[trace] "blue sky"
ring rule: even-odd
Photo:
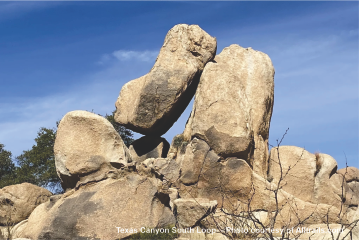
[[[276,71],[275,80],[275,101],[270,133],[270,142],[274,145],[286,130],[290,128],[283,144],[304,147],[311,152],[317,151],[329,154],[337,160],[340,168],[345,166],[345,154],[349,165],[359,167],[358,88],[358,2],[0,2],[0,140],[15,156],[32,147],[39,127],[52,127],[70,110],[87,110],[102,114],[109,113],[115,109],[114,105],[123,84],[147,73],[151,68],[168,30],[178,23],[197,24],[211,35],[217,37],[219,54],[229,44],[237,44],[267,53],[271,57]],[[192,103],[165,136],[170,143],[175,134],[181,133],[192,108]]]

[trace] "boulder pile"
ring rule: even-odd
[[[59,124],[54,148],[56,168],[65,193],[53,196],[49,191],[27,184],[9,186],[0,190],[0,200],[4,203],[0,209],[0,224],[4,226],[7,218],[8,206],[16,206],[14,236],[33,240],[40,239],[127,239],[142,229],[170,227],[197,229],[194,233],[182,232],[179,239],[229,239],[227,232],[219,230],[237,226],[233,218],[245,219],[243,227],[252,229],[256,228],[255,221],[249,221],[248,216],[253,216],[265,225],[276,219],[271,226],[277,228],[302,226],[315,228],[328,226],[335,229],[359,219],[359,170],[353,167],[337,170],[337,161],[327,154],[318,153],[313,154],[300,147],[286,146],[268,147],[269,131],[274,99],[274,68],[269,57],[264,53],[232,44],[216,56],[217,40],[196,25],[179,24],[173,27],[167,34],[155,64],[149,73],[124,85],[116,102],[115,120],[124,126],[145,136],[135,141],[127,148],[120,136],[106,119],[96,114],[84,111],[73,111],[66,114]],[[170,144],[161,136],[169,130],[187,107],[194,95],[195,97],[193,109],[182,134],[177,135]],[[328,239],[329,235],[305,234],[300,239]],[[348,236],[354,239],[359,239],[357,226]]]

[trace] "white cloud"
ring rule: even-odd
[[[147,62],[156,60],[156,56],[157,57],[159,52],[157,51],[133,51],[121,50],[117,50],[119,51],[114,51],[112,54],[114,57],[121,61],[127,61],[132,60],[143,61]]]
[[[150,51],[148,50],[142,51],[122,50],[119,50],[115,51],[110,54],[104,54],[100,57],[99,61],[95,62],[99,65],[109,65],[114,64],[119,61],[124,62],[141,62],[154,63],[159,53],[159,51]]]

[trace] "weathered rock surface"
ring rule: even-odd
[[[200,139],[194,138],[186,147],[185,153],[179,155],[178,160],[180,162],[181,170],[181,176],[180,180],[183,184],[188,185],[192,185],[198,182],[201,173],[203,168],[203,163],[210,149],[207,143]]]
[[[315,154],[311,154],[302,148],[291,146],[281,146],[279,149],[279,158],[278,157],[278,148],[272,148],[270,155],[269,166],[269,178],[273,178],[273,183],[277,184],[281,174],[279,163],[279,159],[282,166],[282,175],[283,179],[281,183],[283,190],[304,201],[314,204],[324,204],[331,205],[338,209],[345,206],[350,207],[358,206],[359,202],[359,195],[357,195],[349,185],[341,174],[337,174],[337,163],[334,158],[326,154],[319,153]]]
[[[195,97],[194,107],[184,133],[185,138],[188,139],[195,137],[205,140],[209,145],[219,156],[226,157],[236,157],[245,160],[256,159],[255,164],[251,160],[250,164],[255,166],[255,171],[262,175],[266,174],[266,160],[268,156],[267,144],[269,132],[269,128],[273,105],[274,85],[274,70],[270,58],[264,53],[248,48],[243,48],[237,45],[231,45],[223,50],[213,61],[207,64],[203,72]]]
[[[183,198],[191,198],[195,197],[200,198],[207,198],[213,200],[217,200],[219,206],[222,206],[222,199],[224,192],[231,193],[226,197],[235,198],[248,195],[251,190],[252,184],[252,170],[246,161],[233,157],[220,161],[221,158],[211,149],[205,141],[195,138],[186,146],[186,147],[184,152],[179,153],[176,159],[180,165],[181,171],[180,184],[180,193]]]
[[[347,183],[354,181],[359,182],[359,169],[358,169],[354,167],[346,167],[348,168],[343,168],[338,170],[338,173],[344,176]]]
[[[36,207],[42,203],[47,201],[51,197],[52,193],[45,189],[29,183],[18,184],[4,187],[5,188],[0,189],[0,203],[1,201],[0,210],[0,224],[4,226],[9,223],[18,223],[27,218]]]
[[[22,221],[21,222],[14,226],[14,228],[12,230],[12,235],[11,233],[12,238],[16,239],[17,238],[21,236],[24,232],[25,227],[26,228],[28,220],[27,219]]]
[[[145,173],[146,175],[153,176],[153,175],[160,179],[165,181],[167,182],[174,183],[178,179],[180,174],[180,170],[179,166],[176,162],[176,161],[172,159],[162,158],[151,158],[142,162],[138,167],[138,171],[141,173]]]
[[[92,181],[97,181],[106,178],[118,168],[125,166],[132,161],[130,155],[119,134],[116,132],[111,123],[104,118],[96,114],[84,111],[73,111],[66,114],[60,122],[58,129],[54,148],[56,168],[64,189],[73,188],[77,185]]]
[[[6,226],[4,226],[0,227],[1,229],[0,239],[2,240],[13,239],[21,239],[26,240],[28,239],[18,238],[18,237],[22,235],[25,228],[27,224],[27,219],[18,223],[14,226],[9,228]],[[10,237],[9,234],[9,229],[10,231]]]
[[[64,194],[58,199],[54,199],[39,206],[30,216],[22,237],[41,240],[42,239],[121,239],[132,234],[118,232],[116,227],[131,229],[139,229],[145,226],[150,228],[167,226],[175,223],[175,218],[169,206],[169,196],[159,192],[158,193],[157,184],[158,179],[142,177],[137,174],[132,173],[118,180],[114,179],[107,179],[92,185],[83,186],[76,190],[72,190]]]
[[[335,239],[348,240],[352,240],[359,239],[354,237],[353,238],[350,236],[348,228],[342,231],[341,228],[343,227],[339,224],[328,224],[330,225],[322,224],[314,224],[307,227],[307,232],[303,232],[299,239],[302,240],[310,239],[311,240]],[[328,230],[328,226],[332,233],[332,235]]]
[[[134,141],[129,148],[130,153],[133,161],[136,162],[140,163],[149,158],[166,158],[170,146],[166,139],[159,137],[145,136]]]
[[[340,196],[344,195],[344,204],[349,207],[353,208],[357,208],[359,205],[359,169],[358,169],[354,167],[349,167],[338,170],[337,174],[333,175],[333,179],[331,179],[331,183],[332,183],[335,189],[336,194]]]
[[[167,34],[155,64],[151,70],[147,75],[131,81],[124,85],[116,102],[116,109],[115,117],[116,121],[130,129],[145,135],[155,135],[160,136],[166,133],[183,112],[191,100],[196,90],[200,75],[206,63],[214,58],[216,51],[216,39],[212,37],[196,25],[179,24],[173,27]]]
[[[328,204],[332,205],[340,209],[341,202],[341,198],[334,193],[332,183],[331,185],[330,178],[337,172],[337,164],[336,160],[329,155],[320,153],[315,154],[316,158],[316,170],[315,177],[314,194],[314,198],[317,203],[321,203]]]
[[[178,222],[181,228],[187,228],[194,226],[211,213],[214,212],[217,206],[217,201],[211,201],[208,199],[201,198],[183,199],[181,198],[174,201],[174,211]]]
[[[304,149],[299,147],[291,146],[281,146],[278,148],[272,148],[270,153],[269,168],[269,176],[273,178],[273,183],[278,183],[282,172],[282,181],[281,186],[283,186],[283,190],[305,201],[315,203],[314,196],[315,177],[316,171],[316,159],[315,155],[310,153]],[[279,160],[282,167],[282,171],[280,169]],[[279,158],[278,155],[278,150],[279,152]]]

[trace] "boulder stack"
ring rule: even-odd
[[[196,90],[200,76],[207,62],[211,61],[215,57],[217,45],[216,40],[204,31],[197,25],[180,24],[173,27],[167,34],[155,64],[149,73],[124,85],[116,102],[116,109],[115,118],[117,122],[134,131],[146,135],[151,135],[160,136],[167,132],[170,128],[177,120],[183,112],[191,100]]]
[[[188,141],[196,137],[205,141],[214,152],[223,158],[230,157],[235,157],[246,160],[259,175],[264,176],[267,170],[266,162],[268,155],[268,149],[267,145],[269,134],[269,129],[272,112],[274,96],[274,69],[270,58],[264,53],[248,48],[244,48],[237,45],[231,45],[218,54],[213,61],[208,63],[202,74],[195,98],[193,109],[184,132],[184,138]]]
[[[359,170],[351,167],[337,171],[337,162],[330,155],[319,153],[313,154],[300,147],[290,146],[280,146],[268,149],[269,130],[274,98],[274,69],[270,58],[264,53],[235,45],[229,46],[216,56],[216,40],[196,25],[179,24],[172,28],[168,33],[155,64],[149,73],[124,85],[116,103],[115,121],[145,136],[133,142],[128,149],[110,122],[98,115],[84,111],[75,111],[67,113],[59,124],[54,148],[56,168],[65,193],[53,196],[47,190],[28,184],[9,186],[0,190],[0,225],[6,225],[9,210],[16,209],[13,220],[16,225],[13,232],[15,237],[37,240],[54,239],[128,239],[145,228],[156,228],[171,227],[195,229],[196,233],[189,232],[181,233],[178,239],[248,239],[263,239],[263,235],[228,235],[228,227],[241,227],[249,230],[256,229],[266,232],[269,228],[280,229],[326,227],[340,229],[340,225],[359,221]],[[174,138],[171,145],[162,137],[180,116],[195,94],[194,106],[183,133]],[[330,235],[310,234],[304,233],[303,238],[327,239]],[[358,226],[351,232],[349,237],[358,238]],[[298,239],[298,235],[288,235],[285,239]],[[284,236],[278,234],[264,239]]]

